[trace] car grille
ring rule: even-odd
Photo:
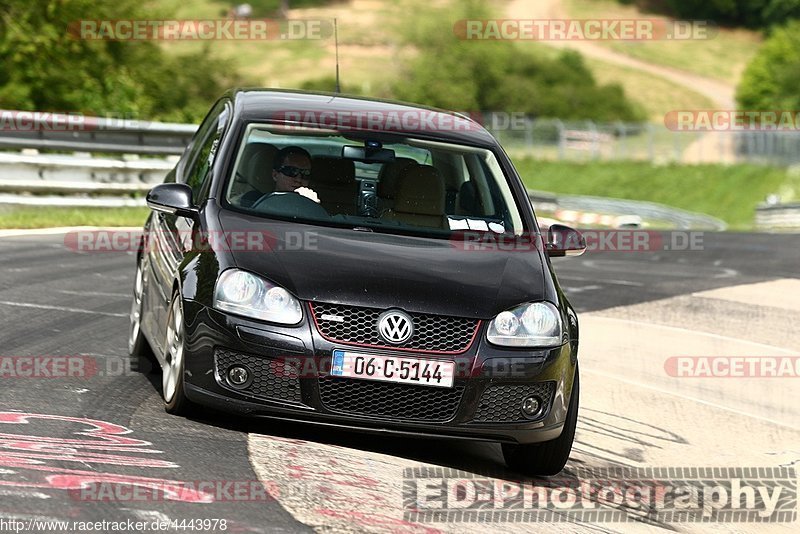
[[[455,417],[464,391],[465,385],[457,385],[452,388],[431,387],[343,378],[324,377],[319,379],[320,397],[323,405],[330,411],[346,415],[365,416],[407,421],[439,423],[448,421]]]
[[[415,331],[412,338],[403,344],[389,345],[379,337],[377,326],[378,317],[385,310],[323,303],[312,303],[311,309],[320,334],[329,341],[351,344],[366,345],[399,350],[414,350],[445,353],[460,353],[466,351],[472,343],[479,324],[479,320],[464,318],[414,313],[410,313]],[[334,315],[342,318],[342,322],[320,319],[325,315]]]
[[[298,376],[284,376],[279,372],[280,366],[274,364],[277,360],[245,354],[222,348],[217,348],[214,353],[214,357],[217,380],[220,385],[228,389],[263,399],[300,403],[301,399],[300,382]],[[232,365],[241,365],[246,367],[253,375],[251,383],[245,388],[234,388],[226,381],[225,377],[228,370]]]
[[[500,423],[513,422],[525,422],[540,418],[549,412],[552,397],[555,386],[555,382],[541,382],[535,384],[513,385],[496,385],[487,387],[481,397],[473,421],[478,422]],[[542,399],[542,406],[539,411],[540,416],[533,419],[522,415],[521,406],[524,398],[535,395]]]

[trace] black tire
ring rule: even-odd
[[[155,356],[149,343],[141,330],[141,322],[146,282],[146,265],[141,257],[137,263],[137,269],[134,284],[130,316],[130,324],[128,344],[128,352],[130,357],[132,369],[134,365],[137,371],[146,374],[152,371],[156,362]]]
[[[185,394],[184,383],[184,362],[183,355],[185,350],[184,341],[184,319],[180,294],[176,291],[173,295],[168,316],[167,335],[165,345],[165,362],[162,368],[162,395],[165,411],[170,414],[178,416],[186,416],[192,413],[194,406]],[[174,373],[174,390],[166,386],[168,376],[164,373]],[[177,339],[181,345],[180,354],[177,358],[174,352],[174,343]],[[170,329],[173,325],[173,336],[177,336],[170,340]],[[173,358],[177,359],[177,363],[173,363]],[[179,314],[176,320],[176,312]]]
[[[533,476],[553,476],[561,472],[569,458],[573,443],[577,423],[579,403],[579,373],[576,365],[574,382],[567,415],[563,430],[560,436],[553,440],[540,443],[524,444],[503,444],[502,448],[505,461],[509,468],[526,475]]]

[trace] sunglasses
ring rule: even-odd
[[[293,178],[298,176],[302,176],[304,178],[309,178],[312,170],[299,168],[298,167],[285,165],[279,168],[277,171],[289,177]]]

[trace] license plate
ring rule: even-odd
[[[452,387],[453,383],[455,363],[451,361],[432,360],[391,356],[381,356],[341,350],[333,350],[331,375],[339,377],[346,377],[440,387]]]

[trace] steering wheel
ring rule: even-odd
[[[304,218],[321,219],[329,218],[330,214],[320,205],[307,197],[295,192],[274,192],[263,196],[252,205],[251,209],[264,213],[268,213],[274,215],[297,218],[297,217]]]

